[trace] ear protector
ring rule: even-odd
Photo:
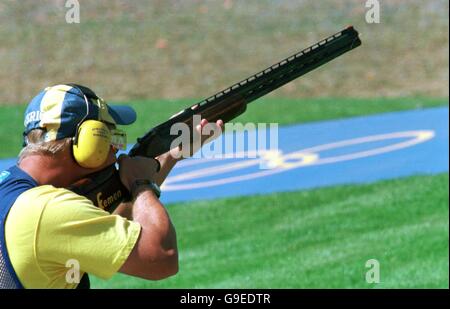
[[[74,158],[79,165],[86,168],[96,168],[102,165],[107,159],[110,151],[111,143],[111,132],[105,123],[95,120],[86,120],[78,127],[76,135],[73,139],[73,144],[72,149]]]
[[[106,123],[96,120],[85,120],[89,114],[89,104],[88,99],[85,93],[87,93],[92,99],[101,100],[91,91],[83,91],[79,85],[69,84],[71,86],[78,89],[83,94],[86,104],[86,114],[77,126],[76,133],[72,143],[72,151],[75,161],[81,166],[87,168],[97,168],[106,162],[109,154],[113,135]]]

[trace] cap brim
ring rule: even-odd
[[[116,123],[116,124],[121,125],[128,125],[134,123],[136,119],[136,113],[133,108],[129,106],[121,105],[108,105],[109,111],[110,114]]]

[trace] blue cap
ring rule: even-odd
[[[136,119],[136,113],[131,107],[120,105],[107,105],[105,101],[96,95],[93,91],[86,87],[73,84],[62,84],[48,87],[32,99],[25,112],[24,124],[25,128],[24,135],[35,129],[43,129],[47,131],[45,141],[57,140],[75,136],[78,125],[85,120],[98,120],[107,123],[118,125],[127,125],[133,123]]]

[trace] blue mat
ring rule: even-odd
[[[399,112],[283,127],[279,129],[279,148],[283,153],[265,155],[258,159],[225,159],[217,160],[189,159],[179,163],[167,180],[163,191],[162,200],[167,203],[172,202],[266,193],[304,189],[342,184],[363,183],[418,174],[434,174],[448,171],[449,146],[448,117],[448,107],[413,111]],[[268,166],[272,160],[274,169],[261,169],[261,162]]]
[[[232,158],[234,153],[228,153],[230,158],[214,159],[188,159],[181,162],[173,171],[163,187],[162,199],[164,203],[277,192],[312,188],[342,184],[365,183],[385,179],[402,177],[417,174],[434,174],[448,171],[449,146],[448,117],[448,107],[390,113],[354,118],[280,127],[278,134],[278,150],[267,151],[251,158]],[[0,171],[14,163],[15,159],[0,160]],[[226,139],[230,135],[224,135],[222,139]]]

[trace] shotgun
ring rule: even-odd
[[[193,116],[198,115],[212,123],[221,118],[226,123],[244,113],[248,104],[299,77],[315,69],[345,53],[361,45],[358,32],[350,25],[345,29],[247,78],[187,108],[172,118],[149,130],[146,134],[139,138],[129,152],[128,156],[135,156],[156,157],[171,150],[172,143],[179,135],[170,133],[170,128],[177,123],[185,123],[192,129]],[[103,170],[95,173],[71,186],[71,190],[90,199],[97,206],[111,212],[123,201],[129,200],[130,196],[128,191],[121,183],[118,171],[114,164]]]

